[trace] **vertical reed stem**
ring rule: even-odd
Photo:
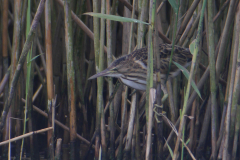
[[[68,90],[68,106],[70,122],[70,160],[74,160],[76,155],[75,151],[76,135],[77,128],[76,123],[76,111],[75,100],[76,102],[75,95],[75,72],[73,62],[73,44],[72,37],[73,39],[72,32],[72,27],[71,8],[71,0],[65,0],[64,3],[64,9],[65,37],[66,52],[67,64],[67,80],[68,86],[67,84]]]
[[[54,126],[54,121],[52,121],[52,117],[55,117],[51,114],[55,113],[53,111],[53,101],[52,101],[54,97],[53,80],[52,55],[52,45],[51,18],[51,5],[50,0],[46,0],[45,7],[45,40],[46,54],[46,58],[47,84],[47,93],[48,99],[47,103],[48,117],[48,127]],[[49,159],[53,159],[54,157],[54,127],[53,130],[49,130],[47,133],[48,151],[48,157]]]
[[[115,137],[114,116],[114,107],[112,102],[109,107],[110,120],[109,124],[110,132],[110,160],[114,160],[115,158]],[[112,60],[112,30],[111,21],[109,20],[107,20],[107,57],[108,67],[111,64]],[[109,86],[109,97],[110,97],[113,91],[113,82],[111,77],[108,78]],[[110,15],[111,13],[111,7],[110,0],[107,0],[106,3],[106,14]],[[112,7],[115,8],[115,6]]]
[[[101,109],[101,137],[102,153],[102,157],[99,157],[103,160],[107,159],[107,151],[106,136],[105,121],[105,117],[103,105],[103,76],[100,80],[100,83],[98,83],[98,90],[99,98],[101,101],[100,107]],[[105,32],[105,19],[103,18],[100,19],[101,24],[100,37],[100,45],[99,62],[99,71],[102,71],[104,68],[104,50]],[[105,0],[101,0],[101,13],[104,14],[105,14],[106,3]]]
[[[217,137],[216,128],[217,130],[216,121],[216,106],[217,108],[216,100],[216,80],[215,73],[216,75],[215,66],[215,61],[214,48],[215,50],[214,41],[214,35],[213,16],[213,2],[212,0],[208,0],[208,40],[209,46],[208,44],[209,57],[210,75],[210,83],[211,89],[210,87],[211,93],[211,135],[212,153],[213,159],[216,159],[216,152],[217,154],[216,145],[216,135]]]
[[[102,98],[102,92],[103,77],[99,77],[98,79],[97,77],[97,91],[96,114],[96,125],[95,123],[96,129],[95,148],[95,157],[97,160],[99,156],[100,140],[100,128],[101,116]],[[93,17],[93,21],[94,39],[94,45],[95,57],[95,61],[96,71],[97,73],[101,71],[100,69],[99,62],[100,50],[100,46],[99,37],[100,39],[99,32],[99,20],[97,17]],[[93,12],[95,13],[99,13],[99,1],[97,0],[93,0]]]

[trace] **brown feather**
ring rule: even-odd
[[[135,85],[136,87],[139,83],[141,89],[146,88],[146,84],[147,68],[148,55],[147,48],[142,48],[134,51],[130,54],[119,58],[112,63],[107,69],[89,78],[91,79],[96,78],[100,76],[109,76],[119,78],[125,84],[130,86],[134,88],[135,87],[129,85]],[[162,84],[164,79],[166,79],[166,75],[168,71],[170,58],[171,56],[172,45],[170,44],[160,44],[159,47],[159,51],[157,55],[160,60],[160,69]],[[172,59],[175,63],[176,62],[185,67],[190,64],[190,63],[192,59],[192,55],[189,50],[188,48],[183,48],[175,45],[173,54]],[[169,74],[169,78],[177,76],[180,72],[180,70],[172,63]],[[154,80],[156,83],[156,78],[157,64],[155,59],[157,59],[158,58],[154,58],[154,67],[153,65],[154,71]]]

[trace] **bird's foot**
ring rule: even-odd
[[[163,111],[160,113],[156,110],[158,108],[163,109],[163,105],[159,105],[155,104],[153,105],[155,106],[153,110],[155,113],[155,115],[154,115],[157,123],[161,123],[163,121],[158,119],[160,118],[157,116],[164,116],[162,115],[167,113]]]

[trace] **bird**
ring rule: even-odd
[[[97,78],[102,76],[113,77],[118,78],[122,83],[131,88],[142,91],[146,91],[147,81],[147,69],[148,55],[148,51],[146,47],[138,49],[127,55],[121,57],[112,62],[109,67],[102,71],[90,77],[89,80]],[[163,43],[158,45],[158,50],[157,55],[160,60],[160,67],[158,71],[157,66],[156,56],[153,60],[153,87],[156,88],[157,80],[157,73],[160,69],[161,88],[164,93],[164,95],[168,95],[165,84],[166,81],[177,76],[181,72],[179,68],[175,64],[171,64],[170,71],[169,69],[169,65],[172,47],[173,46],[170,44]],[[172,61],[176,62],[185,67],[190,66],[192,59],[192,55],[189,49],[185,48],[175,45],[172,57]]]

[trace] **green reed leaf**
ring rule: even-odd
[[[196,44],[196,39],[194,39],[189,46],[189,49],[192,55],[194,54],[194,52]]]
[[[187,69],[182,66],[178,63],[177,62],[173,62],[182,72],[189,81],[189,73]],[[201,99],[202,99],[200,92],[197,87],[194,81],[191,81],[191,84],[194,89]]]
[[[168,0],[168,1],[173,9],[176,15],[178,12],[178,6],[176,2],[176,0]]]
[[[171,157],[173,157],[173,152],[171,148],[168,144],[165,138],[164,138],[166,142],[168,149],[170,153]]]
[[[84,13],[84,15],[89,15],[95,17],[107,19],[115,21],[124,22],[129,22],[140,23],[149,25],[149,23],[146,23],[146,22],[131,18],[128,18],[119,16],[104,14],[100,13],[86,12],[88,13]]]

